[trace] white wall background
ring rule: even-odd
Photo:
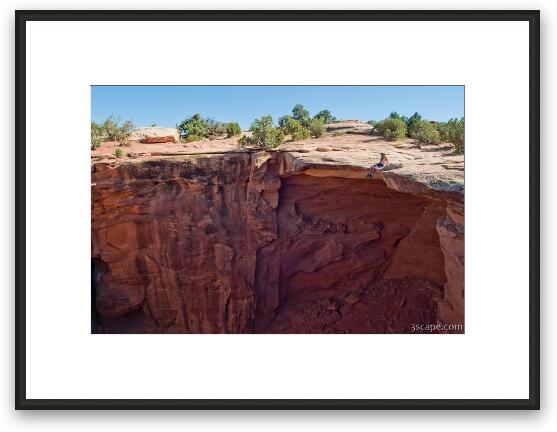
[[[552,162],[557,162],[557,152],[549,143],[549,121],[557,112],[557,97],[555,84],[545,79],[557,75],[555,52],[557,16],[557,7],[549,1],[492,1],[487,4],[476,0],[467,2],[427,1],[369,2],[359,1],[297,1],[265,2],[266,8],[303,9],[315,8],[332,9],[336,7],[359,9],[369,8],[402,9],[470,8],[511,9],[541,8],[542,14],[542,248],[542,298],[542,412],[408,412],[403,414],[395,412],[134,412],[13,412],[13,324],[14,320],[13,303],[13,199],[13,151],[14,131],[13,99],[14,9],[75,9],[78,5],[69,1],[53,1],[44,4],[38,1],[5,1],[2,5],[1,25],[2,33],[2,85],[4,89],[0,110],[2,157],[0,189],[6,210],[0,214],[1,244],[0,274],[4,277],[1,302],[0,333],[3,342],[1,353],[0,427],[4,430],[108,430],[183,430],[188,427],[192,430],[283,430],[287,428],[305,430],[369,430],[373,428],[388,428],[397,430],[469,430],[473,428],[510,431],[526,429],[547,430],[556,422],[555,403],[555,373],[544,366],[555,364],[557,345],[551,331],[555,326],[557,319],[551,310],[557,306],[555,293],[549,289],[557,283],[557,271],[552,263],[557,257],[551,255],[550,245],[557,242],[557,230],[548,223],[557,217],[555,195],[549,187],[557,181],[557,173],[549,167]],[[170,9],[187,7],[185,2],[160,1],[155,4],[141,0],[112,2],[104,1],[82,2],[78,6],[85,9],[92,8],[149,9],[154,7]],[[224,1],[187,2],[190,8],[263,8],[262,2],[235,1],[233,5]]]
[[[502,124],[510,118],[528,119],[528,23],[522,22],[263,22],[159,22],[42,22],[27,22],[26,42],[27,68],[27,182],[26,393],[29,398],[329,398],[528,398],[528,269],[528,206],[516,204],[528,200],[528,185],[521,176],[511,175],[502,184],[490,170],[481,169],[485,160],[499,160],[499,168],[520,166],[529,162],[524,157],[528,136],[528,122],[514,123],[512,128],[494,129],[489,121]],[[466,92],[466,262],[466,331],[464,335],[332,335],[90,335],[90,290],[83,277],[90,272],[90,157],[89,153],[90,83],[284,84],[375,83],[405,84],[411,83],[466,83]],[[223,44],[222,66],[212,67],[215,57],[200,44],[189,49],[202,66],[191,68],[185,58],[175,59],[175,67],[162,70],[157,63],[108,67],[91,59],[91,52],[115,42],[126,47],[131,59],[156,50],[161,58],[173,58],[184,41],[203,40],[208,47]],[[308,62],[302,49],[291,55],[288,63],[268,68],[274,62],[272,46],[296,46],[300,39],[325,34],[336,35],[314,55],[326,58],[330,50],[359,61],[347,70],[342,62]],[[387,41],[402,48],[414,34],[426,45],[443,52],[443,65],[408,68],[421,61],[421,52],[409,53],[403,58],[390,52],[382,56],[383,67],[372,55],[360,56],[370,41]],[[226,67],[235,61],[227,47],[247,47],[259,53],[256,67]],[[63,118],[65,133],[44,135]],[[117,55],[105,54],[107,65],[118,61]],[[485,189],[486,184],[496,188],[496,198]],[[53,268],[52,257],[61,264],[61,272]],[[146,374],[162,361],[165,367]],[[390,374],[385,371],[396,371],[395,382]]]

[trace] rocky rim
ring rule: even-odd
[[[364,176],[371,165],[379,161],[380,152],[386,153],[390,163],[377,176],[391,188],[403,192],[417,193],[429,190],[464,193],[464,155],[455,155],[452,144],[428,145],[418,148],[411,139],[396,141],[388,141],[372,134],[372,126],[355,120],[332,123],[328,126],[326,136],[300,141],[287,141],[275,151],[288,153],[290,172],[304,172],[309,175],[352,178],[360,178]],[[134,132],[130,145],[122,147],[125,157],[118,159],[113,155],[118,143],[112,142],[103,143],[98,149],[91,151],[92,164],[107,163],[113,166],[162,158],[183,158],[195,161],[197,155],[246,152],[251,150],[239,150],[237,146],[237,138],[222,138],[185,143],[140,143],[138,138],[177,136],[177,130],[170,128],[144,128]]]

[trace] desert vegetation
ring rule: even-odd
[[[224,123],[207,117],[203,117],[198,112],[190,117],[185,119],[176,125],[182,139],[186,142],[198,141],[204,139],[204,138],[213,139],[226,136],[230,137],[239,135],[241,133],[241,129],[238,123]]]
[[[279,118],[278,124],[280,129],[282,130],[285,135],[290,135],[293,141],[308,139],[310,136],[310,130],[301,123],[300,121],[289,115],[287,115]]]
[[[313,137],[318,138],[324,135],[326,130],[325,125],[325,121],[321,118],[315,118],[311,120],[309,124],[309,128],[310,132]]]
[[[111,141],[115,141],[122,145],[129,145],[129,138],[135,126],[131,120],[122,121],[120,117],[111,115],[101,123],[91,122],[91,149],[93,150],[99,147],[102,142]]]
[[[329,122],[337,120],[329,110],[322,110],[312,117],[309,111],[302,104],[296,104],[292,110],[292,114],[283,116],[278,119],[278,126],[274,124],[272,117],[268,114],[254,120],[250,127],[251,134],[241,137],[242,131],[239,123],[235,122],[224,123],[196,113],[176,124],[176,128],[179,133],[181,142],[191,142],[222,137],[232,138],[239,137],[238,143],[239,147],[244,148],[250,147],[264,149],[270,149],[277,148],[284,140],[285,135],[289,135],[293,141],[305,140],[313,137],[318,138],[324,135],[326,131],[325,125]],[[116,141],[122,145],[128,145],[130,135],[134,128],[133,124],[130,120],[122,121],[117,116],[111,116],[101,123],[91,122],[91,150],[97,149],[104,141]]]
[[[388,118],[375,124],[375,129],[377,133],[383,136],[388,139],[393,140],[401,139],[407,137],[407,127],[405,123],[402,119],[398,118]]]
[[[196,137],[203,138],[207,132],[207,123],[205,119],[204,120],[198,112],[192,116],[184,120],[180,123],[176,125],[176,127],[180,133],[180,136],[184,138],[192,137]]]
[[[423,144],[432,144],[437,145],[443,142],[453,143],[456,154],[464,154],[464,118],[453,118],[446,122],[435,123],[425,119],[417,112],[410,117],[402,116],[396,112],[392,112],[387,118],[381,121],[375,121],[373,120],[366,122],[373,126],[378,134],[390,140],[397,140],[407,138],[413,138],[415,143],[419,148]]]
[[[275,149],[283,143],[286,135],[293,141],[300,141],[324,136],[326,132],[326,124],[337,121],[329,109],[322,110],[313,116],[302,104],[295,104],[290,114],[279,117],[276,126],[271,115],[266,115],[254,120],[249,129],[251,133],[244,136],[238,122],[222,122],[196,113],[185,119],[176,125],[182,142],[191,142],[222,137],[232,138],[239,137],[237,145],[241,148],[256,148],[264,150]],[[455,154],[464,154],[464,118],[452,118],[446,122],[433,122],[423,118],[417,111],[410,118],[393,111],[388,117],[380,121],[369,120],[367,123],[373,126],[377,134],[389,140],[395,141],[411,137],[418,148],[425,144],[436,145],[443,143],[453,143]],[[118,142],[120,146],[128,146],[130,136],[135,127],[131,120],[122,121],[119,116],[112,115],[101,122],[91,122],[91,149],[94,150],[100,147],[103,142],[110,141]],[[331,136],[342,136],[344,132],[336,131]]]
[[[442,141],[449,142],[453,143],[455,147],[455,153],[462,154],[464,153],[464,119],[463,117],[459,119],[457,118],[450,119],[447,123],[439,123],[438,128]]]
[[[200,141],[204,139],[204,136],[192,134],[186,136],[181,138],[183,142],[189,142]]]
[[[327,110],[323,110],[319,112],[314,116],[314,119],[322,119],[325,124],[333,122],[337,120],[337,118],[336,117],[332,115],[331,111]]]
[[[232,138],[230,137],[239,136],[241,133],[241,128],[239,124],[235,122],[231,122],[233,123],[228,123],[226,126],[227,137]]]
[[[278,123],[279,127],[285,135],[290,135],[293,141],[305,140],[311,137],[319,138],[325,134],[326,130],[326,124],[336,120],[329,110],[323,110],[319,112],[313,117],[311,117],[310,113],[302,104],[296,104],[292,110],[292,115],[286,115],[279,118]]]
[[[310,114],[308,110],[304,108],[302,104],[298,104],[293,107],[292,112],[292,117],[299,122],[305,127],[308,127],[311,120]]]
[[[255,119],[250,126],[251,136],[243,135],[238,141],[239,148],[253,147],[264,150],[269,150],[277,148],[284,140],[284,134],[282,130],[274,125],[273,118],[269,115],[265,115],[258,119]]]
[[[440,134],[439,132],[433,123],[425,121],[419,121],[415,126],[410,134],[410,135],[420,147],[422,143],[423,144],[439,144],[441,141]]]
[[[95,122],[91,122],[91,149],[94,150],[99,147],[102,144],[104,136],[101,125]]]

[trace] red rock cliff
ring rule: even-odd
[[[121,333],[136,332],[192,333],[301,332],[370,333],[409,332],[413,323],[464,323],[463,194],[425,187],[412,180],[385,174],[370,181],[348,167],[311,165],[299,166],[289,153],[230,153],[215,155],[179,156],[135,161],[97,162],[92,169],[92,268],[94,307],[93,332]]]

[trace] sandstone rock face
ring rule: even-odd
[[[251,330],[254,305],[254,246],[248,239],[246,184],[250,177],[251,161],[248,157],[203,158],[195,161],[168,162],[163,160],[124,164],[113,169],[95,170],[92,203],[92,249],[97,311],[104,332],[246,332]]]
[[[440,322],[448,324],[460,324],[464,323],[464,225],[463,206],[459,204],[450,204],[447,209],[447,213],[437,221],[437,230],[439,234],[441,249],[444,257],[446,280],[444,287],[444,300],[439,303],[438,308],[438,315]]]
[[[288,153],[245,152],[97,162],[92,165],[92,284],[95,308],[93,332],[120,333],[274,333],[390,333],[411,333],[412,324],[461,323],[464,317],[463,252],[463,194],[453,191],[432,189],[408,176],[384,173],[373,180],[365,179],[364,168],[318,163]]]

